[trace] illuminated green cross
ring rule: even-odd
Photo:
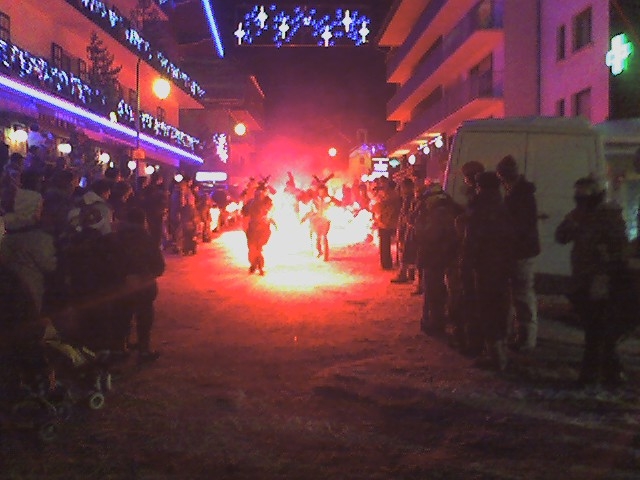
[[[615,36],[611,40],[611,49],[606,54],[606,65],[611,68],[612,75],[619,75],[627,66],[627,61],[633,50],[633,46],[627,39],[626,34],[620,34]]]

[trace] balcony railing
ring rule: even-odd
[[[480,99],[503,99],[503,71],[487,71],[480,75],[471,77],[446,89],[440,99],[422,108],[418,108],[413,112],[412,119],[403,130],[394,136],[390,142],[390,148],[394,149],[404,144],[412,141],[448,117],[474,101]]]
[[[393,112],[408,99],[411,94],[416,91],[425,80],[436,72],[443,62],[457,50],[477,31],[502,28],[503,22],[503,0],[483,0],[465,15],[461,20],[447,35],[443,36],[440,48],[436,48],[417,65],[408,81],[400,87],[394,96],[389,102],[389,112]]]
[[[416,23],[411,32],[404,43],[397,49],[389,63],[388,68],[389,73],[394,72],[402,62],[406,56],[414,47],[419,38],[429,27],[429,26],[436,16],[441,10],[448,0],[432,0],[427,6]]]
[[[206,94],[205,90],[196,82],[167,58],[165,54],[153,48],[132,25],[130,21],[119,13],[116,9],[108,7],[102,0],[65,0],[72,6],[93,22],[99,26],[135,54],[147,62],[159,71],[169,76],[175,84],[195,99],[200,99]]]
[[[47,60],[36,56],[10,43],[0,40],[0,73],[16,78],[39,89],[63,98],[102,116],[108,119],[112,109],[109,104],[107,97],[98,90],[71,73],[51,65]],[[200,142],[198,139],[183,132],[172,126],[158,120],[150,114],[141,112],[141,132],[146,133],[161,140],[194,153]],[[135,129],[133,110],[121,99],[117,109],[118,121]]]

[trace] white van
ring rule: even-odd
[[[453,139],[444,180],[444,189],[458,202],[465,203],[463,176],[460,169],[464,163],[474,160],[483,164],[487,170],[494,170],[498,162],[506,155],[511,154],[518,163],[520,172],[535,185],[539,216],[539,229],[542,251],[535,263],[538,275],[567,278],[570,273],[570,246],[564,246],[555,242],[554,233],[557,226],[568,212],[574,208],[573,185],[578,178],[593,174],[600,176],[605,174],[605,158],[600,135],[587,120],[580,118],[550,117],[521,117],[511,118],[471,120],[462,123]]]

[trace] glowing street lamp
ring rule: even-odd
[[[247,130],[247,128],[245,124],[240,122],[241,123],[236,124],[234,128],[234,132],[239,136],[243,136],[246,134]]]
[[[168,97],[171,91],[171,84],[165,78],[159,78],[154,81],[153,88],[154,93],[159,99],[164,100]]]
[[[136,64],[136,109],[135,118],[136,140],[136,147],[132,156],[137,166],[137,162],[145,159],[146,157],[145,151],[140,146],[140,137],[141,123],[140,104],[141,100],[140,89],[140,65],[143,57],[138,56]],[[154,93],[159,99],[164,100],[169,96],[171,89],[171,85],[165,78],[159,78],[154,81],[152,89]],[[133,172],[136,168],[131,168],[131,162],[128,163],[129,167]]]
[[[331,147],[330,149],[329,147],[328,153],[330,157],[335,157],[337,154],[337,149],[335,147]]]

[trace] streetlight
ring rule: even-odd
[[[136,138],[136,147],[133,153],[132,157],[136,164],[146,158],[144,150],[140,148],[141,115],[140,112],[141,97],[140,92],[140,67],[142,58],[138,56],[136,64],[136,111],[135,116]],[[169,95],[171,90],[171,86],[170,82],[163,78],[159,78],[154,81],[152,89],[155,95],[161,100],[166,99]],[[136,168],[136,177],[138,174],[138,169]]]
[[[239,136],[242,136],[246,134],[247,130],[247,128],[245,124],[243,123],[237,123],[234,128],[234,132]]]

